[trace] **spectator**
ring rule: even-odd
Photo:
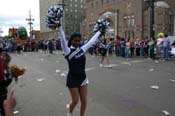
[[[121,56],[124,57],[125,57],[125,48],[126,44],[124,38],[122,38],[121,43]]]
[[[135,43],[136,52],[136,56],[140,56],[140,43],[138,38]]]
[[[167,34],[165,34],[165,36],[162,41],[163,41],[163,56],[164,60],[169,60],[169,53],[170,45],[170,41]]]
[[[13,109],[15,108],[16,104],[16,100],[14,96],[14,91],[12,90],[5,101],[3,103],[3,107],[5,111],[5,116],[14,116],[13,113]]]
[[[130,44],[130,53],[131,57],[134,56],[135,43],[134,39],[131,39]]]
[[[9,65],[11,58],[7,53],[1,53],[0,56],[1,56],[0,59],[0,67],[1,65],[0,70],[0,74],[1,72],[0,77],[0,112],[1,116],[5,116],[4,108],[3,107],[3,103],[4,101],[7,97],[7,91],[8,93],[7,88],[9,86],[12,81],[12,76],[9,70]]]
[[[129,57],[130,51],[130,42],[128,38],[126,42],[125,57],[128,58]]]
[[[161,53],[162,49],[163,41],[163,37],[161,35],[161,37],[157,39],[156,50],[156,54],[158,58],[162,59],[162,51]]]
[[[117,36],[116,43],[115,52],[116,50],[116,56],[120,56],[121,52],[120,54],[121,48],[121,41],[120,37]]]
[[[152,40],[149,42],[150,58],[152,59],[155,59],[155,55],[154,50],[155,52],[156,41],[154,37],[150,39]]]

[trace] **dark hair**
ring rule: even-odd
[[[0,54],[4,51],[2,50],[4,49],[0,48]]]
[[[71,45],[72,40],[73,40],[77,37],[79,37],[81,40],[81,36],[82,37],[80,33],[74,32],[70,37],[70,38],[68,42],[68,47],[72,46]]]
[[[151,37],[153,38],[151,39],[155,41],[155,37]]]
[[[105,44],[107,43],[107,40],[105,38],[102,43]]]
[[[164,34],[164,35],[167,39],[168,35],[168,34]]]

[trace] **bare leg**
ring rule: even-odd
[[[71,96],[72,100],[70,104],[69,111],[69,113],[72,113],[74,109],[78,102],[79,98],[79,93],[78,88],[69,88],[69,89]]]
[[[101,64],[103,64],[104,59],[104,55],[103,57],[102,55]]]
[[[109,58],[110,57],[106,56],[106,61],[107,65],[111,64],[109,62]]]
[[[79,88],[80,97],[81,103],[81,105],[80,116],[84,116],[85,114],[86,109],[87,105],[87,96],[88,90],[88,86],[86,85],[87,86],[83,86]]]

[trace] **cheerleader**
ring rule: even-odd
[[[73,33],[70,38],[68,42],[66,40],[65,34],[60,23],[60,18],[63,17],[63,9],[60,8],[56,6],[54,6],[50,8],[49,7],[48,14],[46,17],[46,22],[48,27],[54,30],[57,28],[58,28],[61,41],[61,44],[64,54],[66,61],[67,59],[69,70],[68,72],[66,85],[68,88],[72,99],[70,103],[69,105],[68,103],[69,109],[68,116],[72,116],[73,111],[79,100],[79,97],[81,102],[80,116],[84,116],[85,114],[86,109],[87,105],[88,81],[88,80],[86,77],[85,69],[86,59],[85,54],[88,50],[90,48],[95,44],[100,35],[104,35],[105,31],[108,29],[109,25],[109,23],[105,20],[101,19],[97,21],[96,25],[94,30],[95,34],[85,45],[81,46],[81,34],[79,33]]]
[[[109,55],[108,57],[109,53],[109,46],[106,39],[104,39],[104,40],[100,45],[100,52],[102,57],[100,67],[104,67],[103,66],[105,67],[112,68],[112,67],[109,62]],[[106,65],[104,65],[105,63],[106,61]]]
[[[85,69],[86,59],[85,54],[88,50],[88,49],[92,47],[101,34],[101,32],[99,31],[92,37],[88,43],[82,46],[80,46],[81,34],[77,33],[72,34],[68,42],[67,42],[65,38],[65,34],[61,26],[59,28],[59,34],[61,38],[61,43],[63,51],[65,55],[66,60],[68,61],[69,71],[67,77],[67,84],[66,84],[69,90],[72,100],[70,104],[69,105],[69,112],[68,116],[71,116],[76,105],[77,105],[79,98],[80,98],[81,103],[80,116],[84,116],[86,111],[87,103],[88,84],[88,80],[86,76]]]

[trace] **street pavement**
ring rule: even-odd
[[[103,68],[99,67],[100,57],[93,57],[87,54],[87,61],[86,68],[87,76],[90,82],[88,90],[88,103],[87,116],[165,116],[169,113],[173,116],[175,116],[175,58],[173,58],[169,61],[154,61],[149,59],[141,58],[133,58],[127,59],[119,57],[110,56],[110,61],[113,67],[114,68]],[[26,73],[20,78],[18,83],[13,82],[9,89],[13,87],[15,88],[15,95],[17,99],[17,105],[15,109],[15,116],[66,116],[66,105],[70,100],[69,92],[65,85],[66,81],[66,77],[65,76],[68,70],[67,63],[62,54],[62,52],[57,52],[53,55],[46,54],[42,52],[38,52],[36,53],[23,53],[20,55],[15,54],[11,54],[12,58],[11,64],[16,64],[27,69]],[[74,111],[74,116],[79,116],[80,102]]]

